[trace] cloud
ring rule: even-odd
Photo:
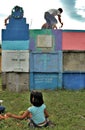
[[[69,17],[78,21],[85,22],[85,17],[83,17],[83,11],[85,14],[85,7],[84,9],[81,5],[81,9],[77,4],[77,3],[81,4],[81,0],[60,0],[62,4],[65,11],[65,13],[67,13]],[[77,6],[76,7],[76,5],[77,5]]]
[[[8,16],[6,14],[0,13],[0,17]]]

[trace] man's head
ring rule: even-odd
[[[63,11],[63,9],[62,8],[58,8],[58,9],[60,12],[61,14]]]

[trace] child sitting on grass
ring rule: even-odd
[[[18,119],[23,119],[28,118],[28,120],[30,120],[29,124],[27,124],[31,127],[40,127],[38,128],[47,127],[49,124],[49,122],[47,118],[49,117],[48,113],[46,109],[46,105],[44,104],[43,97],[42,93],[37,91],[32,91],[30,95],[30,101],[32,105],[32,106],[27,109],[23,114],[19,116],[20,115],[16,115],[11,113],[7,113],[7,116],[10,117]]]

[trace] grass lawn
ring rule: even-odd
[[[79,91],[75,91],[57,90],[53,91],[45,90],[47,91],[42,91],[44,98],[45,104],[47,105],[47,109],[49,113],[50,117],[49,117],[51,121],[52,121],[57,124],[56,125],[54,128],[43,128],[43,130],[85,130],[85,90]],[[25,110],[31,105],[29,101],[30,92],[29,91],[27,92],[18,93],[12,92],[8,92],[7,90],[5,91],[0,91],[0,99],[2,99],[4,101],[3,104],[6,108],[6,112],[11,112],[17,114],[19,114],[22,113],[20,112]],[[27,121],[25,120],[18,120],[10,118],[9,119],[1,120],[0,123],[0,130],[30,130],[27,125]]]

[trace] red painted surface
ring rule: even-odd
[[[72,32],[66,31],[68,32],[62,32],[62,50],[85,50],[85,32]]]

